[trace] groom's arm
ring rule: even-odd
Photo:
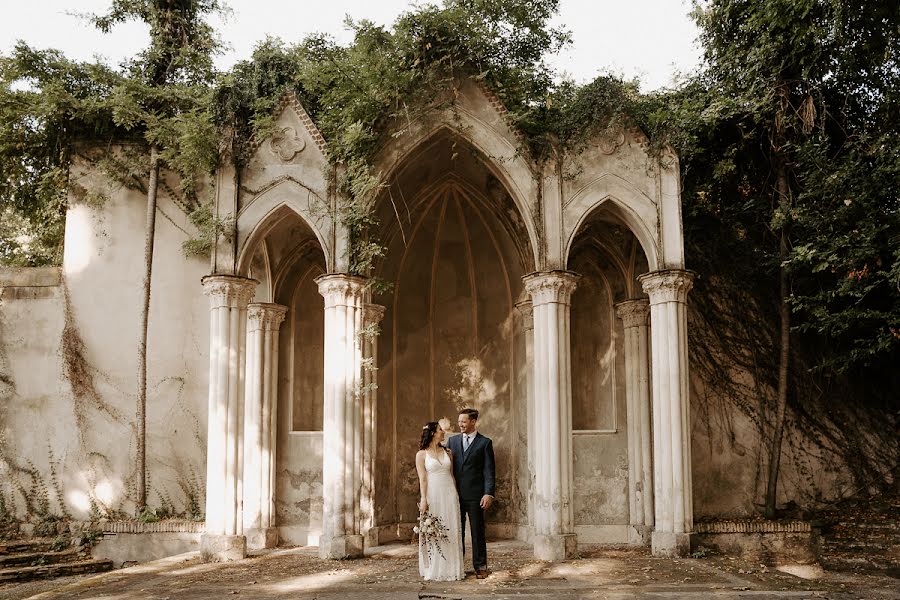
[[[484,488],[484,495],[493,496],[495,495],[495,462],[492,441],[488,440],[484,453],[484,466],[483,470]]]

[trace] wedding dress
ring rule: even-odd
[[[442,451],[436,460],[430,453],[426,453],[425,466],[427,477],[427,493],[428,511],[431,515],[439,517],[446,528],[447,539],[439,542],[440,553],[433,549],[429,557],[424,541],[420,535],[419,554],[419,573],[426,580],[445,581],[460,580],[464,578],[463,555],[461,536],[461,521],[459,500],[452,473],[452,463],[450,457]]]

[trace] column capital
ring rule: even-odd
[[[288,308],[282,305],[271,303],[252,303],[248,305],[247,322],[248,331],[261,330],[277,331],[284,320]]]
[[[230,275],[209,275],[202,278],[203,293],[210,298],[211,308],[225,307],[238,308],[245,308],[252,298],[256,287],[259,282],[254,279]]]
[[[624,328],[646,326],[649,313],[649,300],[645,298],[627,300],[614,305],[617,316],[623,321]]]
[[[531,297],[531,301],[533,306],[551,303],[569,304],[571,297],[581,276],[571,271],[554,270],[552,271],[535,272],[522,277],[526,291]]]
[[[350,275],[345,273],[336,273],[323,275],[315,279],[320,293],[325,298],[325,308],[341,305],[357,305],[361,300],[367,284],[367,279],[362,277]]]
[[[378,304],[366,303],[363,307],[363,313],[364,325],[366,326],[380,323],[385,315],[386,307]]]
[[[533,316],[533,306],[531,300],[523,300],[515,303],[515,307],[519,312],[522,318],[523,329],[527,331],[533,330],[534,325]]]
[[[669,269],[647,273],[638,277],[643,289],[649,296],[651,305],[659,304],[667,302],[675,302],[686,303],[688,293],[692,288],[696,273],[692,271],[676,269]]]

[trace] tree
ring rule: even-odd
[[[194,197],[196,167],[189,164],[181,128],[186,122],[185,115],[203,118],[205,90],[215,76],[211,57],[220,47],[212,27],[203,20],[208,15],[223,10],[218,0],[114,0],[108,13],[90,19],[101,31],[108,32],[118,23],[133,20],[145,22],[150,27],[150,46],[130,64],[130,75],[114,93],[117,123],[129,130],[134,129],[142,132],[149,149],[149,180],[146,190],[147,197],[142,305],[140,318],[141,324],[138,348],[138,400],[137,411],[138,447],[137,451],[138,477],[137,505],[140,512],[146,505],[146,407],[147,385],[147,343],[157,200],[161,165],[165,165],[182,174],[182,190],[190,197]]]
[[[860,362],[876,362],[897,356],[900,338],[896,333],[899,314],[897,241],[898,202],[887,183],[898,178],[897,146],[898,8],[892,5],[830,0],[776,0],[762,4],[740,0],[714,0],[698,5],[695,12],[705,50],[706,66],[700,77],[706,105],[698,120],[715,133],[718,158],[697,170],[711,177],[709,183],[695,185],[732,213],[764,257],[763,277],[777,277],[777,312],[780,325],[777,389],[769,451],[769,464],[765,506],[766,517],[774,517],[785,414],[791,383],[793,331],[814,332],[836,345],[823,362],[845,370]],[[850,252],[850,235],[834,236],[848,225],[841,202],[862,220],[852,231],[854,250]]]

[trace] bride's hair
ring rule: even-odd
[[[428,422],[423,428],[420,443],[420,449],[427,449],[430,445],[435,434],[439,426],[439,422]]]

